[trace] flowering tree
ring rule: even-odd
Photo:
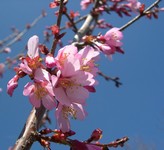
[[[56,18],[56,23],[49,26],[44,33],[45,38],[43,42],[39,42],[39,37],[36,35],[31,36],[27,42],[27,52],[24,54],[20,54],[13,59],[9,59],[4,63],[0,63],[0,75],[3,76],[5,65],[14,66],[15,76],[7,83],[7,92],[11,97],[18,86],[18,85],[26,76],[30,80],[24,86],[23,95],[28,97],[29,101],[33,108],[27,119],[26,123],[13,147],[9,149],[16,150],[29,150],[35,141],[39,142],[41,146],[48,150],[51,150],[51,143],[57,143],[69,146],[71,150],[106,150],[112,147],[124,146],[124,143],[128,141],[129,138],[125,136],[118,139],[112,142],[104,143],[99,142],[102,136],[102,130],[98,128],[94,130],[87,140],[74,139],[70,137],[76,133],[71,128],[71,120],[74,119],[83,120],[87,115],[85,108],[87,103],[86,99],[89,97],[90,93],[96,93],[96,86],[98,86],[97,76],[101,76],[107,80],[113,81],[118,88],[121,84],[118,77],[113,78],[106,75],[102,72],[98,65],[103,54],[110,61],[115,53],[125,54],[122,46],[123,44],[123,31],[136,21],[142,17],[153,18],[158,18],[158,13],[164,9],[157,6],[159,5],[160,0],[155,1],[148,7],[136,0],[82,0],[80,3],[82,11],[86,11],[88,14],[83,16],[79,12],[75,12],[69,8],[69,3],[72,1],[64,0],[55,0],[49,4],[50,9],[54,10]],[[39,17],[35,19],[33,23],[27,25],[25,30],[18,32],[14,27],[13,34],[1,42],[2,48],[0,51],[2,53],[9,53],[11,45],[16,42],[31,28],[42,18],[46,16],[46,12],[43,11]],[[109,15],[114,12],[120,17],[128,17],[133,15],[137,15],[133,19],[121,27],[117,27],[104,19],[103,20],[104,15]],[[48,112],[53,110],[55,111],[54,119],[56,119],[57,125],[57,129],[44,128],[45,122],[50,120]],[[63,30],[69,30],[75,34],[70,39],[69,44],[64,44],[64,38],[67,33]],[[45,45],[48,41],[52,44],[49,48]],[[13,40],[6,45],[4,44],[7,40],[12,39]],[[102,28],[106,30],[105,34],[101,33]],[[63,19],[64,15],[67,19],[63,24]],[[96,29],[101,32],[97,34],[95,33]]]

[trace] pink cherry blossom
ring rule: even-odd
[[[8,82],[7,87],[7,92],[11,97],[13,93],[15,89],[16,87],[17,89],[19,77],[16,75]]]
[[[23,58],[22,57],[22,61],[19,66],[21,67],[19,68],[23,70],[22,71],[29,75],[32,75],[36,69],[40,67],[41,65],[41,60],[39,54],[39,50],[38,46],[39,40],[38,36],[35,35],[31,37],[28,41],[27,47],[28,45],[27,57]]]
[[[81,104],[73,103],[69,106],[63,105],[60,103],[59,103],[58,107],[57,107],[55,116],[56,116],[59,127],[62,131],[63,132],[69,132],[70,130],[70,124],[69,120],[70,118],[83,120],[85,118],[86,114],[85,110],[84,110],[82,105]]]
[[[68,45],[64,47],[59,50],[57,56],[55,57],[55,61],[58,68],[61,69],[63,66],[65,62],[66,61],[68,56],[71,55],[75,56],[78,52],[77,47],[76,47],[72,45]]]
[[[49,110],[50,110],[56,106],[55,100],[54,99],[54,95],[53,88],[51,82],[50,83],[51,78],[50,74],[44,69],[39,68],[35,71],[34,78],[34,82],[32,83],[27,83],[24,88],[23,95],[28,96],[29,96],[29,101],[30,99],[31,104],[37,108],[39,108],[43,103],[43,106]]]
[[[115,28],[115,27],[111,29],[107,32],[106,33],[104,36],[104,37],[106,41],[105,43],[111,46],[118,47],[122,46],[122,42],[121,41],[123,37],[123,35],[121,31],[119,31],[119,28]]]
[[[124,53],[124,52],[121,48],[121,47],[123,43],[121,41],[123,37],[123,35],[121,31],[118,30],[120,29],[115,27],[113,28],[106,32],[106,33],[103,37],[103,35],[97,37],[97,41],[94,42],[94,43],[98,48],[101,51],[108,57],[111,59],[113,54],[116,52]]]
[[[85,103],[85,99],[89,96],[89,91],[94,91],[92,87],[97,83],[95,79],[94,80],[95,75],[91,73],[97,71],[93,71],[95,66],[93,57],[94,58],[98,57],[99,52],[96,52],[92,49],[88,47],[82,50],[83,51],[78,53],[78,52],[76,47],[72,45],[69,45],[60,50],[59,49],[59,53],[55,59],[56,61],[58,71],[56,76],[53,77],[57,84],[54,86],[54,90],[55,96],[58,101],[64,105],[68,105],[68,106],[73,102],[83,104]],[[88,51],[91,50],[90,52]]]
[[[83,104],[85,103],[85,99],[89,96],[89,92],[85,86],[92,86],[95,82],[92,75],[90,78],[89,75],[81,72],[82,71],[77,71],[79,72],[74,72],[75,74],[70,75],[72,76],[68,76],[65,74],[63,74],[57,73],[61,75],[55,78],[57,78],[56,80],[58,81],[55,87],[54,86],[54,91],[56,99],[57,99],[61,104],[70,106],[72,102],[81,103],[79,104]],[[90,80],[92,81],[89,81]]]

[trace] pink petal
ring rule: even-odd
[[[74,86],[69,88],[68,89],[67,87],[66,92],[69,98],[73,101],[81,104],[82,102],[84,104],[85,103],[85,99],[88,98],[89,94],[88,90],[85,88],[81,86]]]
[[[56,107],[56,104],[53,97],[47,94],[46,96],[42,98],[42,102],[45,108],[47,108],[49,110],[54,109],[52,108]]]
[[[39,108],[41,105],[41,100],[39,98],[38,100],[34,93],[32,93],[29,95],[29,99],[31,103],[34,107]]]
[[[30,95],[30,94],[35,86],[34,85],[33,83],[29,82],[24,86],[23,95],[26,96]]]
[[[71,55],[68,57],[67,58],[64,64],[64,68],[60,71],[62,71],[62,75],[66,77],[69,77],[75,74],[77,70],[80,70],[80,61],[76,58],[74,57],[76,56]]]
[[[23,60],[23,63],[20,64],[20,69],[21,67],[22,71],[29,75],[32,74],[32,69],[30,68],[29,67],[26,60]]]
[[[49,82],[45,87],[49,93],[53,96],[55,96],[54,93],[53,88],[51,83]]]
[[[70,123],[68,118],[64,118],[62,111],[63,106],[60,104],[59,104],[58,108],[56,110],[56,116],[59,127],[62,131],[63,132],[68,132],[70,129]]]
[[[28,45],[27,43],[28,48],[27,55],[31,58],[33,58],[39,56],[39,51],[38,46],[39,40],[38,36],[35,35],[33,36],[28,40]]]
[[[58,76],[57,78],[54,74],[53,76],[52,74],[51,79],[53,87],[55,87],[58,81]]]
[[[64,91],[65,90],[61,87],[57,87],[59,88],[54,88],[54,91],[56,99],[63,105],[65,105],[70,106],[71,102],[69,98]]]
[[[82,105],[80,104],[78,104],[74,103],[73,106],[77,113],[76,116],[77,118],[83,120],[87,114],[84,109]]]
[[[35,77],[35,81],[36,80],[39,82],[41,82],[45,80],[50,81],[50,76],[49,71],[48,73],[45,69],[39,68],[35,71],[34,79]]]

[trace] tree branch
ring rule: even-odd
[[[77,33],[74,37],[73,42],[79,42],[83,36],[87,33],[90,27],[90,26],[95,19],[95,14],[94,16],[92,12],[90,12],[90,15],[89,13],[85,21],[81,27],[78,31]],[[95,1],[95,5],[94,8],[98,7],[97,6],[99,1],[97,0]]]
[[[120,30],[121,31],[122,31],[138,20],[142,17],[145,16],[148,11],[149,11],[158,4],[161,0],[157,0],[152,4],[148,7],[148,8],[143,11],[143,13],[142,13],[131,20],[126,24],[121,27]]]
[[[18,138],[18,139],[12,149],[13,150],[29,150],[31,147],[33,143],[34,141],[35,143],[35,138],[34,133],[39,129],[42,118],[44,115],[46,109],[42,106],[38,109],[37,109],[33,107],[33,108],[27,120],[21,133]]]

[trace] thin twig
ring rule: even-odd
[[[13,32],[13,33],[6,37],[2,40],[0,40],[0,46],[2,46],[8,41],[13,38],[19,34],[19,32]]]
[[[115,77],[113,78],[109,76],[108,76],[103,73],[99,71],[98,74],[98,75],[102,76],[105,80],[109,81],[109,80],[114,82],[116,87],[121,87],[119,86],[123,84],[119,81],[119,77]]]
[[[65,0],[61,0],[60,3],[59,14],[57,20],[57,25],[59,28],[60,29],[60,26],[63,13],[63,5],[64,7],[63,1]],[[59,40],[59,39],[54,36],[54,38],[52,46],[51,51],[50,51],[52,55],[54,55],[57,44]],[[59,32],[60,35],[60,30]]]
[[[142,13],[131,20],[120,28],[120,31],[122,31],[138,20],[142,17],[146,15],[146,13],[152,9],[153,7],[157,6],[157,4],[162,0],[157,0],[152,4],[151,4],[148,8],[143,11],[143,13]]]
[[[67,17],[71,24],[73,28],[73,31],[76,33],[78,30],[75,24],[73,19],[71,19],[69,15],[68,14],[68,13],[63,14]]]

